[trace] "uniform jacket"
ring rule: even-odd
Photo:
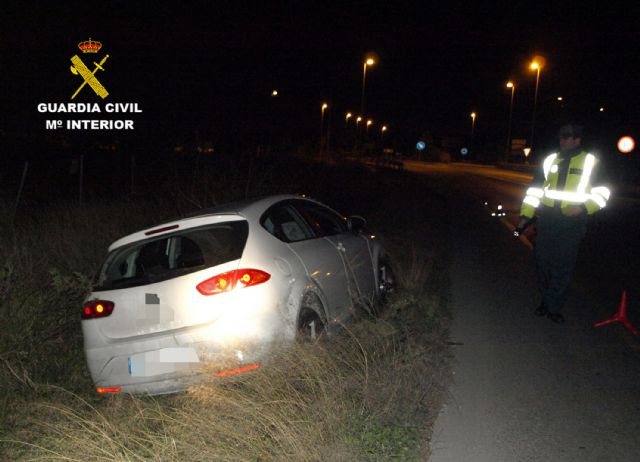
[[[522,217],[532,218],[539,207],[559,208],[564,214],[569,206],[583,206],[586,212],[590,215],[605,207],[610,195],[610,190],[604,183],[603,169],[596,157],[580,148],[564,153],[552,153],[544,159],[541,169],[536,173],[523,201],[520,214]]]

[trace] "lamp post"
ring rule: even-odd
[[[364,117],[364,107],[365,93],[366,75],[367,67],[370,66],[374,65],[376,63],[374,59],[370,57],[364,60],[363,69],[362,89],[361,104],[360,112],[363,117]]]
[[[328,107],[328,103],[322,103],[321,108],[321,115],[320,136],[320,153],[322,153],[323,148],[324,128],[324,114]]]
[[[345,124],[348,125],[349,119],[353,116],[351,112],[347,112],[349,113],[346,113],[345,118]]]
[[[354,152],[358,152],[359,136],[359,124],[362,120],[362,116],[358,116],[355,120],[354,142]]]
[[[539,87],[540,73],[542,65],[539,62],[534,60],[530,65],[530,69],[536,71],[536,84],[534,98],[534,105],[532,118],[531,131],[529,143],[529,147],[533,149],[533,145],[535,125],[535,120],[537,108],[537,103]]]
[[[475,122],[477,115],[474,111],[470,115],[472,121],[471,124],[470,144],[470,151],[473,152],[473,139],[475,124]]]
[[[511,149],[511,134],[512,118],[514,98],[515,86],[514,82],[508,81],[506,87],[511,89],[510,106],[509,113],[507,138],[505,156],[505,161],[508,162],[509,156]]]
[[[368,130],[369,128],[373,123],[372,119],[368,119],[366,122],[366,132],[368,138]]]
[[[382,147],[383,153],[384,151],[384,134],[388,129],[389,128],[385,125],[382,125],[380,133],[380,139]]]

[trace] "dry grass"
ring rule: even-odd
[[[11,419],[22,419],[21,423],[4,442],[4,456],[17,460],[105,460],[124,461],[147,460],[231,461],[282,460],[313,461],[394,460],[413,460],[419,458],[424,432],[422,425],[428,412],[429,396],[434,394],[433,353],[410,339],[391,322],[363,320],[347,328],[330,343],[296,345],[278,353],[269,366],[240,378],[212,383],[193,388],[181,395],[151,398],[119,396],[95,401],[56,387],[36,385],[30,397],[25,398]],[[408,301],[404,298],[393,305],[406,310]]]
[[[110,240],[141,226],[148,217],[142,204],[128,203],[115,206],[90,206],[80,210],[69,207],[55,207],[16,221],[14,232],[0,236],[0,318],[2,325],[0,340],[0,460],[157,461],[317,461],[420,460],[426,455],[430,425],[435,417],[446,379],[446,285],[435,288],[433,281],[442,279],[444,257],[430,245],[405,245],[412,231],[408,224],[395,241],[387,242],[402,290],[393,296],[379,318],[364,317],[346,327],[334,338],[321,344],[297,344],[276,354],[268,366],[246,375],[205,384],[182,394],[151,398],[123,396],[95,397],[83,360],[78,311],[91,272],[96,269]],[[388,219],[387,234],[392,229],[393,211]],[[373,225],[385,229],[384,218]],[[437,230],[428,229],[432,241]],[[389,204],[395,204],[396,198],[389,196]]]

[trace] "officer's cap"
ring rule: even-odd
[[[573,124],[568,124],[561,127],[558,132],[558,138],[567,138],[571,137],[576,138],[583,138],[583,128],[581,125]]]

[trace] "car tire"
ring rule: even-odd
[[[315,342],[320,340],[325,336],[326,322],[324,321],[324,317],[318,313],[323,309],[317,300],[314,300],[310,303],[305,303],[301,309],[298,324],[298,339],[301,341],[306,341]]]
[[[381,257],[378,261],[377,269],[378,285],[377,289],[378,301],[382,303],[386,302],[391,294],[395,292],[397,288],[397,284],[394,271],[387,257]]]

